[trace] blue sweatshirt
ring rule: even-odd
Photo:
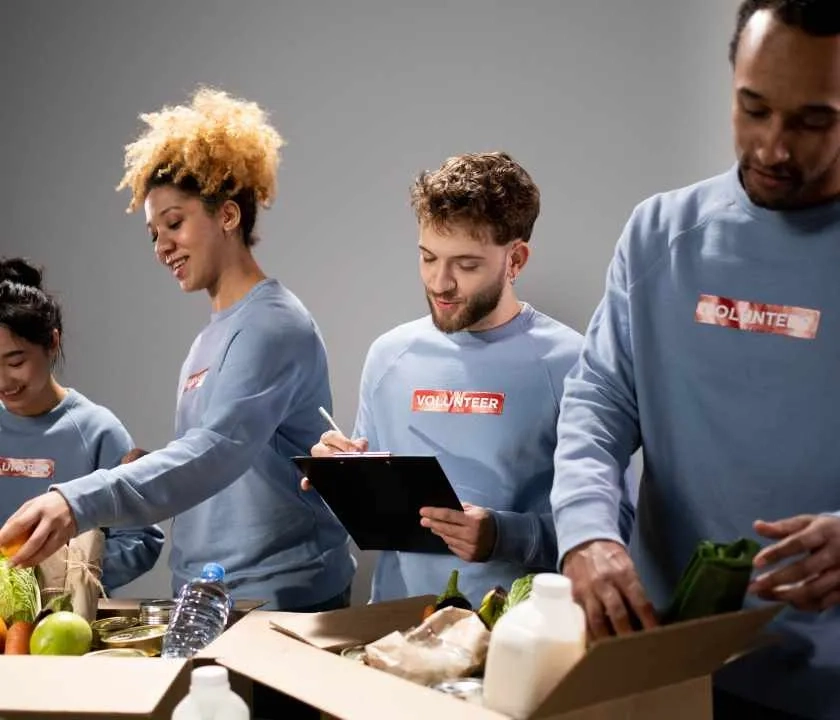
[[[133,445],[129,434],[117,418],[107,409],[94,403],[75,390],[70,389],[59,404],[49,412],[35,417],[18,416],[0,407],[0,521],[4,522],[24,502],[46,491],[51,484],[64,481],[103,468],[110,468],[120,463],[122,457]],[[108,592],[128,583],[153,568],[164,544],[164,534],[158,526],[139,528],[103,528],[106,538],[102,582]]]
[[[561,556],[583,541],[599,538],[620,540],[615,520],[621,473],[630,454],[642,443],[645,462],[630,553],[655,606],[664,608],[696,544],[703,539],[727,542],[742,536],[757,538],[751,526],[755,519],[775,520],[803,513],[822,513],[840,510],[840,454],[836,452],[840,388],[836,373],[840,356],[840,203],[794,213],[772,212],[751,204],[734,170],[691,187],[653,197],[636,208],[623,233],[608,272],[606,293],[589,326],[580,363],[567,379],[558,430],[555,484],[551,495]],[[840,718],[840,609],[810,615],[786,608],[770,629],[782,633],[783,643],[728,665],[716,678],[720,686],[743,697],[809,718]]]
[[[173,593],[199,573],[206,562],[218,562],[226,569],[226,581],[235,598],[267,600],[267,609],[293,609],[319,603],[342,593],[351,583],[355,568],[346,532],[316,494],[300,491],[300,474],[289,457],[307,453],[323,432],[318,406],[332,407],[326,353],[318,327],[297,297],[275,280],[264,280],[233,306],[211,316],[211,321],[197,337],[182,368],[177,397],[176,438],[164,448],[112,470],[102,470],[57,486],[72,507],[81,531],[98,524],[147,522],[173,516],[170,566],[173,573]]]
[[[498,584],[508,589],[513,580],[528,572],[556,568],[557,554],[549,500],[552,478],[557,418],[564,377],[578,357],[582,339],[577,332],[525,305],[519,315],[505,325],[482,332],[443,333],[436,328],[429,316],[400,326],[377,339],[370,348],[363,370],[355,435],[368,438],[370,449],[401,454],[436,455],[460,500],[492,510],[498,537],[489,562],[466,563],[456,556],[397,552],[381,552],[374,574],[372,597],[373,602],[443,591],[452,569],[459,568],[459,588],[477,608],[484,594]]]

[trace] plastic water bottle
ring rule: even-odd
[[[227,669],[221,666],[211,665],[192,669],[190,691],[176,707],[172,715],[172,720],[250,720],[250,711],[244,700],[231,690]]]
[[[208,563],[203,568],[200,576],[187,583],[181,588],[163,640],[161,658],[189,658],[208,645],[223,632],[226,627],[232,603],[231,597],[224,583],[224,568],[216,563]]]

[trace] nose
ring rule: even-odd
[[[782,118],[777,117],[770,120],[765,126],[759,141],[759,145],[756,151],[756,155],[760,163],[768,168],[788,162],[791,156],[789,145],[789,135]]]
[[[166,233],[160,233],[154,246],[154,250],[158,260],[163,264],[165,264],[168,256],[169,256],[174,252],[175,246],[174,242],[168,237]]]
[[[456,287],[455,279],[446,263],[438,262],[430,269],[428,287],[431,292],[436,295],[440,295],[452,292]]]

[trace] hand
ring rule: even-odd
[[[333,455],[338,452],[366,452],[368,448],[368,441],[364,438],[353,440],[334,430],[329,430],[322,434],[319,443],[313,446],[310,454],[315,457],[327,457]],[[311,489],[311,485],[305,476],[301,481],[301,489],[307,491]]]
[[[0,546],[5,546],[19,538],[28,537],[26,541],[10,561],[10,565],[31,566],[39,564],[69,542],[77,533],[77,524],[69,505],[61,493],[57,491],[49,491],[24,503],[6,522],[0,530]]]
[[[763,536],[778,541],[759,552],[754,559],[754,568],[763,569],[787,559],[800,558],[778,569],[761,574],[749,585],[749,591],[764,599],[786,602],[801,610],[819,612],[840,603],[840,518],[827,515],[800,515],[772,522],[758,521],[754,524],[756,532]]]
[[[634,613],[645,629],[655,627],[658,623],[653,606],[647,597],[632,562],[625,548],[617,542],[605,540],[595,540],[576,547],[565,555],[562,571],[572,582],[574,598],[586,611],[588,631],[591,639],[595,640],[611,635],[611,630],[620,635],[633,632],[628,608]]]
[[[449,509],[424,507],[420,510],[421,520],[420,524],[442,538],[453,553],[463,560],[470,562],[483,562],[489,558],[495,546],[497,534],[496,522],[490,511],[484,508],[464,503],[464,512]]]
[[[148,454],[148,451],[138,448],[132,448],[129,452],[125,454],[121,460],[121,464],[126,464],[134,461]]]

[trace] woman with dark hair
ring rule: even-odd
[[[111,411],[94,403],[74,389],[63,387],[57,380],[53,371],[62,354],[62,314],[58,302],[42,289],[42,273],[23,259],[0,260],[0,422],[0,517],[4,520],[24,502],[46,491],[51,484],[63,482],[99,469],[114,467],[132,446],[131,436]],[[121,529],[103,528],[106,538],[102,583],[108,592],[133,580],[153,567],[162,549],[164,537],[159,527],[152,525],[144,528]]]

